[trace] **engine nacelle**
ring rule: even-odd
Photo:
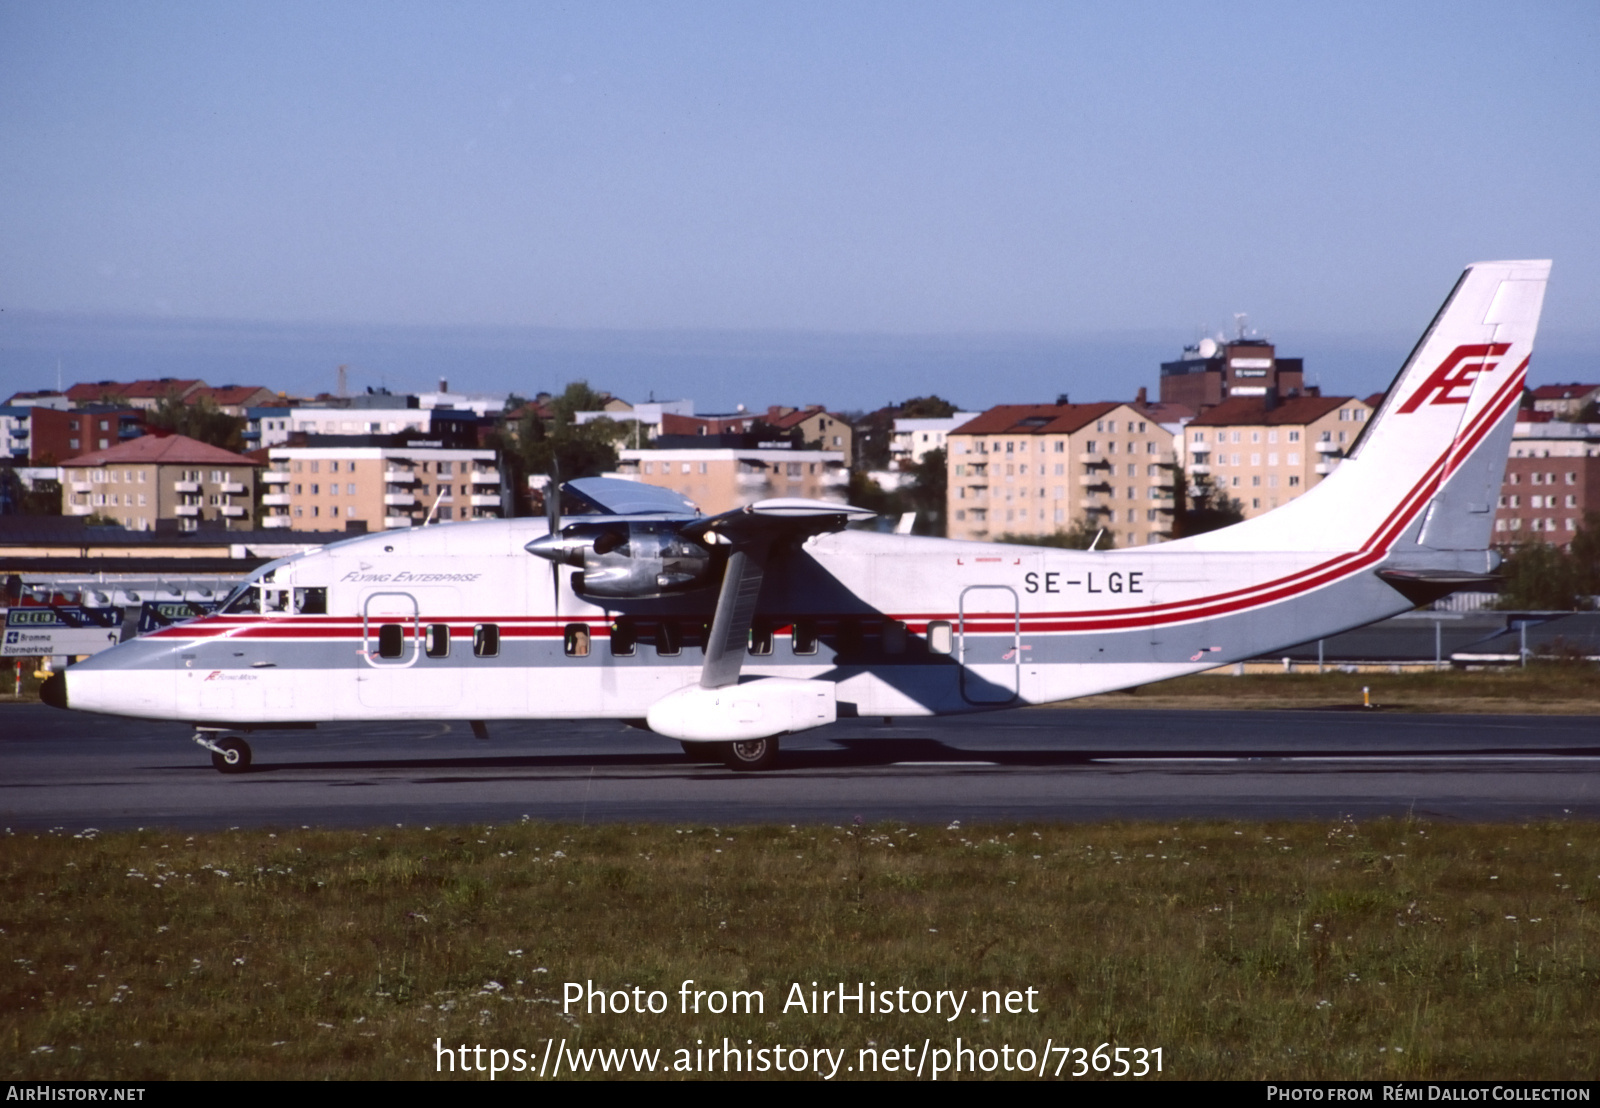
[[[610,523],[575,523],[550,536],[543,537],[528,545],[529,552],[552,561],[582,568],[582,577],[574,577],[573,588],[583,595],[608,598],[647,599],[706,586],[712,575],[712,553],[707,547],[678,535],[678,523],[667,521],[634,521]]]
[[[837,717],[836,686],[831,682],[782,678],[753,678],[736,685],[710,689],[695,685],[676,690],[649,707],[647,723],[656,733],[688,742],[718,742],[745,741],[806,730],[834,723]]]

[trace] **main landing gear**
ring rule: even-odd
[[[723,744],[721,753],[724,764],[729,768],[738,771],[759,771],[771,769],[776,765],[779,751],[779,740],[776,736],[765,738]]]
[[[779,741],[777,737],[736,742],[680,742],[686,757],[694,764],[722,764],[735,771],[759,771],[771,769],[776,765],[779,749]]]
[[[240,737],[203,730],[195,734],[192,741],[210,751],[213,767],[224,774],[236,774],[246,772],[251,762],[251,749],[248,743]]]

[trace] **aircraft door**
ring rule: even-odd
[[[378,709],[435,708],[456,704],[460,697],[460,671],[432,647],[436,632],[428,620],[455,614],[455,589],[420,589],[413,592],[374,592],[363,598],[363,663],[357,671],[358,697],[364,706]]]
[[[961,666],[961,690],[963,698],[970,704],[1004,704],[1016,699],[1018,693],[1022,651],[1018,595],[1009,586],[971,586],[962,591],[959,610],[960,626],[958,655]]]

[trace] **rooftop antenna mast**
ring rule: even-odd
[[[337,368],[337,396],[342,398],[348,396],[348,364],[340,364]]]
[[[1233,314],[1237,331],[1237,338],[1242,341],[1246,336],[1247,313],[1238,312]]]

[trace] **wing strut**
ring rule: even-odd
[[[713,689],[737,684],[763,580],[771,542],[769,536],[738,544],[729,557],[707,645],[700,683],[703,688]]]
[[[694,520],[682,528],[679,534],[694,541],[728,543],[732,545],[707,645],[700,686],[713,689],[737,685],[770,551],[777,540],[802,540],[811,535],[842,529],[849,520],[869,519],[876,513],[845,504],[801,499],[778,498],[760,501],[716,516]]]

